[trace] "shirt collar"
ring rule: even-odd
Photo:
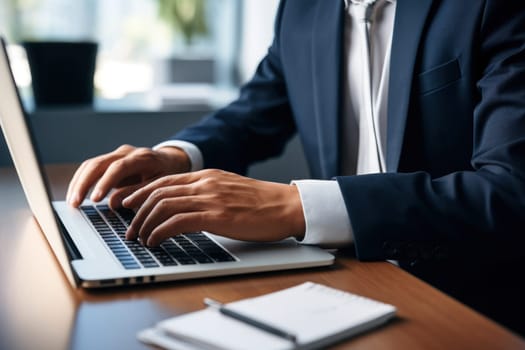
[[[353,1],[351,0],[344,0],[345,9],[346,8],[348,8],[349,4]],[[391,3],[395,3],[397,1],[395,0],[384,0],[387,2]]]

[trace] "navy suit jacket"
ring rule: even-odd
[[[354,232],[356,256],[362,260],[396,259],[408,270],[491,315],[489,291],[511,293],[518,276],[513,275],[516,267],[525,267],[524,241],[525,229],[525,0],[397,0],[390,70],[387,140],[387,174],[356,176],[338,176],[341,133],[344,7],[343,0],[286,0],[281,2],[276,20],[274,41],[251,81],[246,84],[235,102],[175,136],[196,144],[203,153],[205,166],[244,173],[250,164],[280,154],[286,143],[295,132],[299,134],[313,178],[338,180]],[[522,301],[518,310],[525,312]]]

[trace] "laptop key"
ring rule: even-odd
[[[196,261],[190,258],[177,258],[177,261],[182,265],[187,265],[196,264]]]
[[[159,266],[156,262],[152,261],[152,262],[143,263],[143,266],[147,268],[159,267]]]
[[[203,254],[203,255],[197,257],[193,257],[197,260],[197,262],[202,264],[213,263],[214,261],[214,260],[207,256]]]
[[[139,269],[141,268],[140,265],[139,265],[135,263],[131,264],[123,264],[124,268],[127,269]]]
[[[135,214],[133,210],[125,208],[117,208],[116,211],[128,226],[131,222],[132,221]]]
[[[232,256],[228,255],[220,255],[212,258],[217,262],[226,262],[237,261]]]

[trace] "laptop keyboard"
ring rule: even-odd
[[[125,240],[125,232],[134,216],[134,211],[124,208],[113,210],[106,205],[87,205],[79,207],[108,247],[125,269],[154,268],[164,266],[221,263],[235,261],[234,257],[205,234],[201,232],[181,234],[166,240],[159,247],[149,248],[136,241]]]

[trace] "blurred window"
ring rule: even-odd
[[[219,95],[214,92],[218,89],[230,89],[236,85],[239,52],[242,5],[242,0],[30,0],[0,0],[0,32],[11,42],[10,54],[17,83],[22,91],[30,94],[31,79],[24,51],[17,43],[27,40],[79,41],[92,40],[99,44],[97,67],[95,78],[96,95],[99,99],[113,100],[139,97],[155,105],[167,106],[171,103],[198,102],[203,99]],[[184,85],[184,92],[179,88]]]

